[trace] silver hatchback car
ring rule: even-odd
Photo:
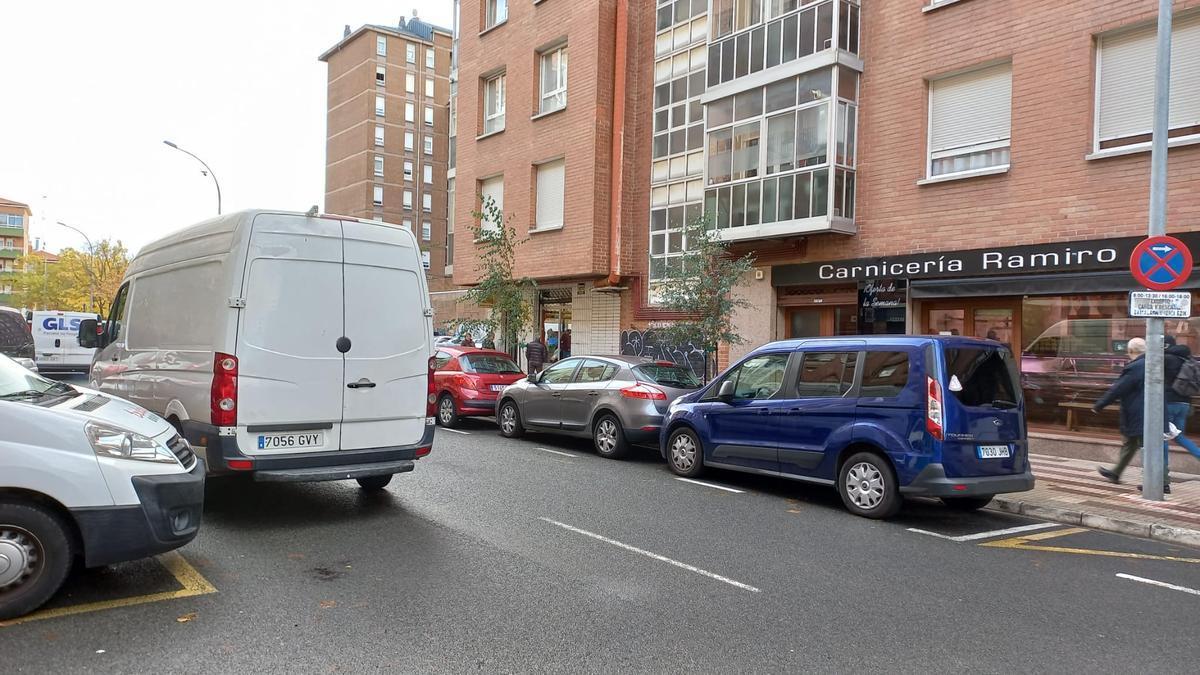
[[[670,362],[627,356],[579,356],[565,359],[549,366],[540,373],[512,384],[502,391],[497,400],[497,419],[502,435],[511,438],[520,436],[526,431],[549,432],[581,437],[591,437],[598,455],[609,458],[624,458],[633,443],[656,443],[664,414],[675,399],[700,387],[700,382],[689,369]]]

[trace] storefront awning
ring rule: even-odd
[[[911,298],[978,297],[997,296],[1080,294],[1115,292],[1124,292],[1143,289],[1133,279],[1128,271],[1069,274],[1056,274],[958,279],[911,280],[910,285]],[[1200,277],[1194,275],[1181,287],[1185,289],[1200,288]]]

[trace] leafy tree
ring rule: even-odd
[[[484,197],[481,212],[472,213],[476,221],[468,227],[476,240],[478,283],[459,298],[459,302],[475,304],[489,309],[489,318],[482,320],[463,320],[456,323],[457,332],[473,332],[480,327],[498,335],[497,347],[511,352],[517,345],[521,333],[532,326],[532,309],[529,291],[537,286],[530,278],[515,279],[516,248],[528,239],[519,239],[515,227],[505,220],[503,212],[495,204],[491,197]]]
[[[121,242],[106,239],[99,242],[91,253],[68,248],[60,253],[57,262],[47,263],[40,257],[32,255],[24,257],[18,265],[24,272],[10,273],[13,289],[11,304],[21,307],[73,311],[88,311],[90,305],[97,314],[107,315],[110,304],[123,279],[130,260],[129,253]]]
[[[733,317],[736,310],[753,308],[752,303],[733,294],[734,288],[755,263],[753,252],[735,258],[729,251],[729,243],[719,238],[710,216],[706,215],[684,224],[685,250],[681,257],[670,259],[662,282],[656,285],[655,292],[663,309],[684,314],[689,318],[675,322],[658,332],[676,345],[691,342],[709,354],[715,354],[720,343],[732,345],[742,344],[746,341],[734,328]],[[706,359],[706,370],[715,367],[715,359]]]

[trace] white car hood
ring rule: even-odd
[[[91,420],[108,424],[152,438],[159,438],[165,435],[169,437],[175,433],[174,428],[160,416],[134,403],[89,389],[78,387],[74,387],[80,394],[52,408],[57,411]],[[83,407],[84,411],[74,410],[79,407]]]

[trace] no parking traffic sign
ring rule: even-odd
[[[1166,291],[1176,288],[1187,280],[1192,270],[1193,259],[1190,251],[1184,243],[1175,237],[1167,236],[1156,236],[1145,239],[1136,246],[1131,256],[1130,267],[1133,276],[1136,281],[1147,288],[1156,291]]]

